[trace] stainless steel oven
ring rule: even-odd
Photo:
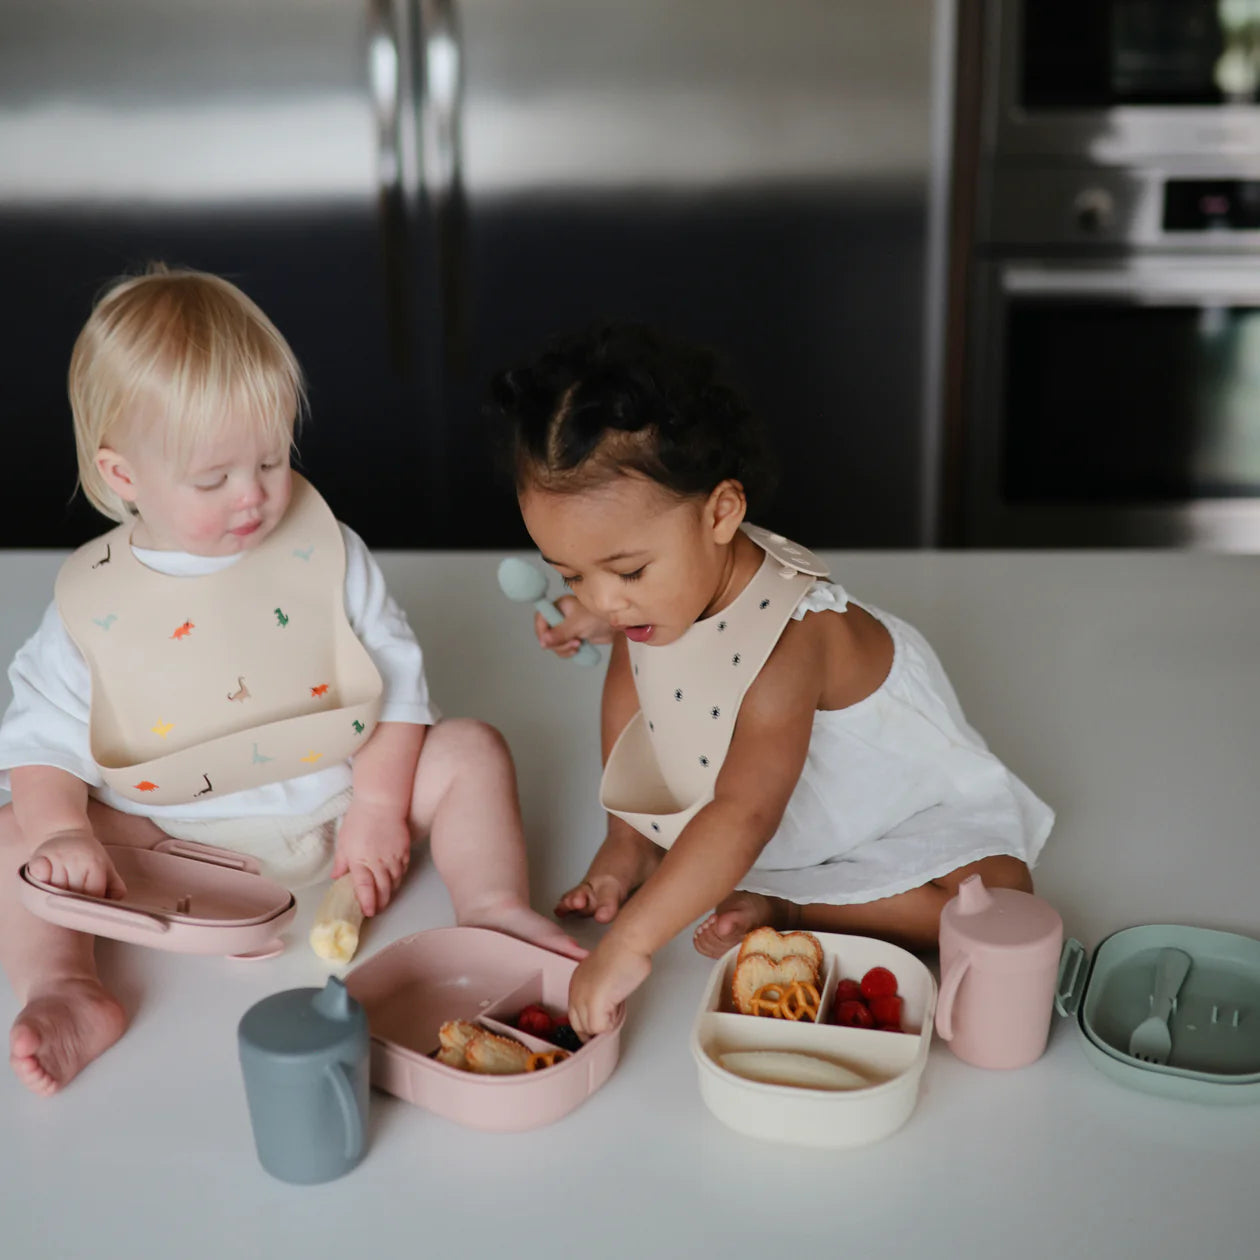
[[[980,89],[974,105],[972,188],[955,274],[963,277],[950,344],[949,379],[958,382],[947,403],[944,539],[970,545],[1185,545],[1260,552],[1260,105],[1260,5],[1239,0],[973,0]]]
[[[1194,545],[1226,551],[1260,548],[1260,256],[1204,259],[1155,257],[1084,261],[1050,257],[994,260],[980,265],[975,292],[975,365],[963,500],[968,539],[1010,545]]]
[[[1260,148],[1260,117],[1252,107],[1260,94],[1260,14],[1249,0],[998,0],[995,20],[987,25],[987,63],[1000,69],[989,117],[989,141],[1004,153],[1086,155],[1102,163],[1128,162],[1171,153],[1190,154],[1227,147]]]

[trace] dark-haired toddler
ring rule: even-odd
[[[850,597],[807,549],[746,522],[748,507],[765,488],[767,462],[753,415],[721,378],[713,355],[671,342],[640,326],[607,326],[567,339],[494,381],[493,407],[511,426],[517,492],[528,533],[573,592],[566,622],[539,638],[565,656],[580,637],[613,642],[602,698],[603,802],[609,831],[583,880],[561,898],[556,913],[590,916],[611,928],[574,975],[570,992],[571,1023],[584,1036],[608,1028],[618,1006],[649,975],[652,953],[713,906],[694,932],[697,949],[716,957],[758,925],[877,935],[914,948],[935,944],[941,909],[966,876],[979,872],[987,885],[1031,889],[1030,871],[1053,824],[1053,812],[995,757],[967,722],[938,657],[912,625]]]

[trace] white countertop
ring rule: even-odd
[[[5,1257],[298,1256],[755,1257],[802,1253],[880,1257],[1253,1257],[1260,1253],[1260,1107],[1208,1107],[1127,1091],[1092,1068],[1065,1022],[1039,1064],[1011,1074],[970,1069],[934,1042],[917,1108],[905,1127],[881,1144],[841,1153],[763,1144],[728,1131],[702,1106],[687,1037],[710,965],[683,937],[661,952],[649,983],[631,1000],[619,1067],[603,1090],[556,1126],[520,1135],[480,1134],[374,1092],[370,1152],[353,1174],[322,1187],[288,1187],[263,1173],[254,1155],[235,1051],[236,1021],[255,1000],[279,989],[321,984],[326,972],[304,943],[318,892],[304,894],[286,954],[257,965],[102,943],[102,973],[135,1015],[126,1039],[55,1099],[30,1096],[6,1072],[0,1080],[0,1251]],[[1092,948],[1108,932],[1140,922],[1180,922],[1260,934],[1260,558],[1161,553],[1051,554],[830,553],[833,572],[857,596],[915,621],[939,650],[973,724],[1059,814],[1037,874],[1038,891],[1061,909],[1067,930]],[[603,831],[596,799],[598,672],[549,659],[534,646],[528,612],[503,600],[495,585],[496,554],[385,554],[382,567],[423,641],[435,695],[447,713],[480,715],[502,728],[517,755],[539,909],[580,876]],[[61,555],[0,552],[0,657],[7,660],[40,617]],[[362,957],[407,933],[452,922],[449,902],[430,865],[419,863],[398,901],[367,932]],[[0,1024],[10,1024],[17,1002],[1,988]]]

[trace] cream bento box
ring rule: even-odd
[[[844,1148],[868,1144],[889,1136],[907,1122],[915,1106],[930,1044],[937,993],[935,978],[925,965],[909,951],[873,938],[813,932],[824,950],[821,995],[817,1019],[793,1021],[738,1013],[732,1001],[731,988],[739,947],[733,947],[714,966],[692,1029],[691,1049],[698,1068],[702,1098],[712,1114],[730,1127],[749,1136],[816,1147]],[[901,1032],[830,1024],[836,984],[844,978],[859,980],[874,967],[884,967],[895,975],[902,1004]],[[723,1057],[749,1051],[788,1051],[811,1056],[850,1070],[869,1082],[852,1088],[819,1088],[747,1078],[723,1066]]]

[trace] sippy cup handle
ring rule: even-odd
[[[960,985],[971,964],[970,958],[961,953],[953,961],[943,976],[936,1013],[936,1028],[939,1035],[946,1041],[952,1040],[954,1034],[952,1020],[954,1002]]]
[[[334,1091],[346,1130],[345,1156],[346,1160],[357,1160],[362,1153],[364,1138],[363,1123],[355,1096],[351,1069],[344,1063],[328,1064],[325,1070]]]

